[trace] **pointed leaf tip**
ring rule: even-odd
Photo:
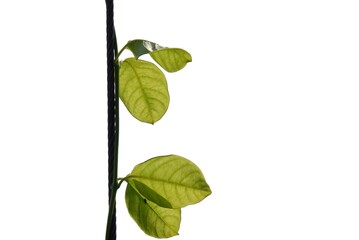
[[[192,58],[190,54],[186,51],[182,49],[178,48],[163,48],[158,50],[149,52],[150,56],[164,69],[168,72],[175,72],[180,70],[185,67],[187,63],[192,61]]]

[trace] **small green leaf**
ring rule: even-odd
[[[177,235],[179,230],[181,218],[181,209],[176,209],[164,208],[159,206],[143,197],[128,183],[126,190],[125,199],[128,211],[130,215],[142,230],[147,234],[153,237],[160,238],[168,238]]]
[[[136,59],[143,55],[148,54],[164,69],[168,72],[175,72],[180,70],[185,67],[187,63],[192,61],[191,55],[186,51],[182,49],[178,48],[171,48],[163,47],[156,43],[150,41],[139,39],[129,41],[126,45],[126,48],[130,50],[134,55]]]
[[[153,202],[162,207],[168,208],[172,208],[172,207],[171,203],[166,200],[168,199],[166,199],[150,188],[144,184],[135,180],[132,180],[132,186],[135,186],[137,190],[138,189],[141,189],[141,191],[136,190],[140,193],[142,193],[141,195],[145,197],[148,196],[151,198],[152,202]]]
[[[202,201],[206,197],[211,194],[211,190],[204,177],[200,169],[191,161],[182,157],[175,155],[167,155],[153,158],[135,166],[129,177],[132,181],[128,181],[139,193],[151,201],[163,207],[179,208]]]
[[[154,64],[150,62],[142,60],[137,60],[134,58],[129,58],[120,63],[119,97],[120,97],[126,107],[133,116],[140,121],[153,124],[162,118],[162,117],[167,111],[170,99],[166,80],[165,76],[159,68]]]
[[[149,52],[150,56],[164,69],[168,72],[175,72],[180,70],[185,67],[187,63],[192,61],[192,58],[190,54],[186,51],[182,49],[178,48],[163,48],[158,50]]]
[[[126,48],[130,50],[134,55],[137,60],[140,56],[147,54],[152,51],[154,50],[158,50],[164,47],[150,41],[139,39],[135,39],[137,40],[132,40],[127,43]]]

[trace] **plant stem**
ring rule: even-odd
[[[106,234],[106,240],[109,240],[110,236],[111,224],[115,207],[116,199],[117,188],[115,188],[116,190],[112,192],[109,209],[107,221]]]
[[[118,159],[119,139],[119,96],[118,92],[119,80],[119,66],[115,61],[114,64],[114,88],[115,108],[115,138],[114,155],[115,159],[114,160],[114,166],[113,183],[113,187],[112,191],[116,192],[117,188],[116,189],[117,184],[118,166]],[[117,53],[118,48],[117,45],[116,33],[114,33],[115,38],[114,49]]]
[[[127,43],[118,53],[118,50],[116,50],[115,62],[118,62],[118,59],[122,52],[127,48]]]
[[[106,240],[110,240],[110,235],[111,225],[114,214],[116,203],[116,197],[118,186],[117,181],[118,169],[118,165],[119,131],[119,99],[118,95],[119,73],[119,67],[117,63],[115,61],[114,66],[114,84],[115,118],[115,128],[114,151],[114,158],[113,171],[113,175],[110,198],[109,209],[107,220],[106,235]],[[118,49],[117,44],[116,34],[114,33],[115,35],[114,46],[114,50],[117,54]]]
[[[121,186],[121,184],[128,178],[124,177],[126,178],[121,178],[120,182],[114,186],[115,190],[113,195],[111,195],[109,211],[108,216],[107,222],[106,235],[106,240],[108,240],[109,237],[110,227],[111,224],[114,211],[115,208],[116,198],[117,189]]]

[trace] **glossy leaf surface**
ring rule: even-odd
[[[163,208],[148,200],[142,196],[128,183],[126,190],[125,199],[128,211],[131,216],[141,229],[147,234],[153,237],[160,238],[168,238],[177,235],[179,230],[181,218],[181,210],[177,209]]]
[[[141,56],[147,54],[152,51],[162,49],[163,47],[156,43],[150,41],[139,39],[135,39],[137,40],[132,40],[127,43],[126,48],[130,50],[137,59]]]
[[[153,158],[135,166],[130,175],[131,181],[129,181],[140,194],[151,201],[163,207],[180,208],[192,204],[198,203],[206,197],[211,194],[211,190],[204,177],[200,169],[191,161],[182,157],[175,155],[168,155]]]
[[[182,49],[178,48],[164,48],[154,51],[152,51],[149,53],[152,58],[164,69],[168,72],[175,72],[180,70],[185,67],[187,63],[192,61],[192,58],[190,54],[186,51]]]
[[[119,96],[126,107],[133,116],[140,121],[153,124],[154,123],[161,119],[168,109],[169,101],[170,100],[168,90],[166,78],[160,69],[154,64],[150,62],[133,58],[129,58],[120,63]]]

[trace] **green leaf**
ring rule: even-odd
[[[158,50],[149,52],[150,56],[164,69],[168,72],[175,72],[180,70],[185,67],[187,63],[192,61],[192,58],[190,54],[186,51],[182,49],[178,48],[163,48]]]
[[[139,193],[151,201],[163,207],[179,208],[202,201],[206,197],[211,194],[211,190],[204,177],[201,171],[194,163],[187,159],[176,155],[168,155],[153,158],[135,166],[129,177],[132,181],[128,181]]]
[[[139,39],[135,39],[137,40],[132,40],[127,43],[126,48],[130,50],[134,55],[137,60],[140,56],[150,53],[149,52],[163,48],[163,47],[156,43],[150,41]]]
[[[148,196],[152,201],[153,202],[162,207],[168,208],[172,208],[172,206],[170,202],[169,202],[163,197],[156,192],[155,191],[144,184],[135,180],[129,181],[129,182],[135,189],[139,194],[140,192],[142,196]],[[141,191],[137,190],[140,189],[141,189]]]
[[[148,54],[164,69],[168,72],[175,72],[180,70],[185,67],[187,63],[192,61],[191,55],[186,51],[182,49],[178,48],[169,48],[163,47],[156,43],[150,41],[139,39],[129,41],[126,45],[126,48],[130,50],[134,55],[136,59],[143,55]]]
[[[176,209],[164,208],[159,206],[143,197],[128,183],[126,190],[125,199],[128,211],[130,215],[142,230],[147,234],[153,237],[160,238],[168,238],[173,236],[178,235],[178,231],[180,226],[181,216],[181,209]]]
[[[134,58],[129,58],[120,63],[119,96],[126,107],[133,116],[140,121],[153,124],[162,118],[162,117],[167,111],[170,99],[166,80],[165,76],[159,68],[154,64],[150,62],[142,60],[137,60]]]

